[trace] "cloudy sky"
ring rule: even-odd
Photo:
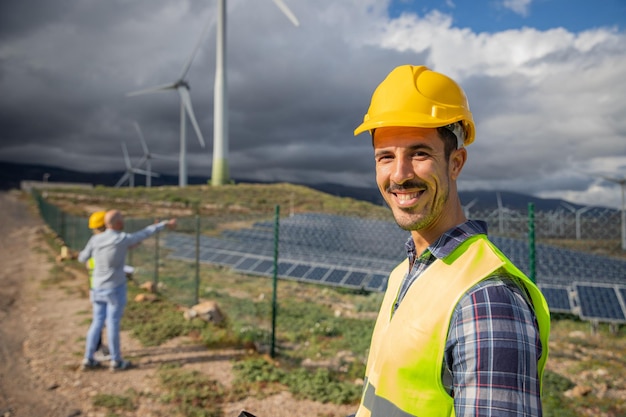
[[[357,186],[374,186],[372,150],[368,135],[353,136],[353,130],[361,121],[375,87],[395,65],[424,64],[456,79],[467,93],[477,126],[477,141],[468,147],[469,158],[460,182],[460,190],[504,190],[565,199],[582,204],[621,206],[620,187],[599,177],[626,178],[626,0],[446,0],[284,0],[301,24],[296,28],[270,0],[228,0],[228,85],[230,109],[230,170],[232,178],[313,183],[334,182]],[[124,141],[135,164],[143,153],[133,122],[140,125],[151,152],[169,156],[152,164],[155,171],[177,175],[178,167],[180,117],[179,98],[174,90],[128,97],[127,93],[177,81],[198,41],[200,45],[185,78],[191,88],[191,100],[207,146],[201,148],[190,124],[187,128],[189,174],[210,177],[213,148],[213,87],[215,74],[216,0],[68,0],[62,1],[22,0],[0,2],[0,161],[44,164],[91,172],[121,171],[125,168],[120,144]]]

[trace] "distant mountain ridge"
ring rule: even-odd
[[[124,172],[93,173],[79,172],[51,166],[9,163],[0,161],[0,190],[19,189],[21,180],[43,181],[44,174],[48,174],[48,182],[66,182],[87,183],[95,185],[114,186]],[[536,211],[550,211],[563,208],[563,202],[578,209],[584,206],[559,199],[544,199],[525,194],[505,191],[484,191],[459,191],[462,204],[467,205],[472,204],[471,209],[480,211],[498,208],[497,194],[500,195],[502,206],[514,210],[527,210],[529,203],[533,203]],[[384,202],[377,188],[353,187],[340,184],[329,183],[315,184],[303,183],[299,184],[333,195],[352,198],[380,205]],[[157,178],[152,178],[152,186],[178,185],[178,175],[162,175]],[[209,177],[188,176],[188,185],[206,184]],[[260,181],[241,178],[235,179],[235,183],[239,182],[254,183],[264,183]],[[138,186],[142,186],[145,182],[143,176],[137,175],[134,182]]]

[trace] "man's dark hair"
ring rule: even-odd
[[[442,127],[438,127],[437,130],[439,136],[442,140],[444,144],[444,152],[446,160],[448,160],[452,152],[457,149],[457,138],[454,133],[451,132],[448,128]]]

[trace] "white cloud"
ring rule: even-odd
[[[533,0],[502,0],[502,6],[507,9],[508,9],[521,16],[525,17],[529,15],[529,9]]]
[[[529,28],[493,33],[478,33],[453,27],[451,16],[435,11],[421,17],[407,13],[388,23],[378,40],[382,48],[428,54],[425,64],[455,78],[465,87],[477,124],[477,140],[468,149],[471,156],[465,171],[468,177],[465,186],[471,188],[489,187],[538,194],[546,188],[546,195],[560,195],[575,198],[579,203],[588,194],[587,203],[593,203],[599,198],[597,190],[560,191],[552,178],[575,168],[594,169],[613,155],[619,163],[611,164],[618,173],[626,174],[626,118],[620,116],[626,112],[626,82],[623,76],[626,71],[626,35],[611,29],[598,29],[575,33],[560,28],[543,31]],[[608,197],[602,200],[615,205],[615,200]]]

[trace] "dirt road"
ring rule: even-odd
[[[30,297],[39,279],[48,272],[49,266],[45,261],[45,255],[34,253],[31,249],[32,242],[36,237],[37,229],[41,227],[41,221],[31,213],[25,204],[19,201],[15,194],[4,192],[0,194],[0,212],[3,218],[0,222],[0,416],[65,416],[76,415],[77,409],[64,397],[54,392],[54,387],[48,385],[32,372],[24,354],[24,348],[27,341],[27,324],[26,319],[36,301]]]
[[[175,339],[157,347],[143,347],[125,331],[121,333],[122,353],[137,366],[128,371],[111,373],[106,369],[82,373],[78,368],[83,354],[85,335],[90,321],[91,307],[86,292],[86,274],[63,272],[61,279],[55,279],[51,271],[54,265],[54,256],[41,241],[45,226],[19,192],[0,192],[0,212],[3,217],[0,223],[0,417],[105,417],[108,410],[94,406],[93,397],[98,394],[126,395],[130,392],[135,394],[135,409],[117,413],[124,416],[159,417],[176,415],[171,406],[160,400],[161,393],[157,373],[160,363],[179,362],[187,369],[202,372],[228,389],[232,383],[232,362],[243,352],[231,350],[209,350],[184,338]],[[287,391],[264,398],[251,398],[222,405],[224,417],[236,417],[244,409],[252,412],[259,417],[289,417],[301,414],[305,409],[308,416],[342,417],[354,412],[354,406],[341,406],[294,399]]]

